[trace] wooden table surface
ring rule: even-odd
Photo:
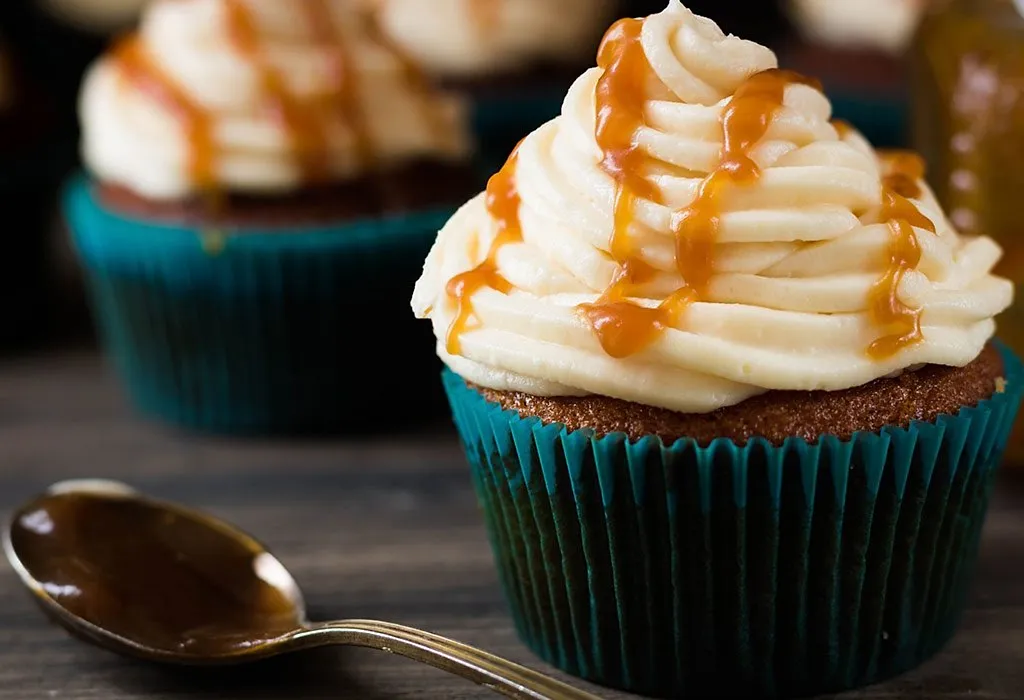
[[[463,458],[447,421],[422,433],[354,441],[289,444],[189,437],[135,418],[97,356],[86,352],[0,362],[0,510],[3,515],[53,482],[69,478],[102,477],[123,480],[148,493],[207,509],[236,523],[263,539],[294,573],[305,591],[313,619],[352,617],[380,618],[429,629],[544,669],[517,641],[503,601]],[[338,698],[487,698],[496,696],[435,670],[377,652],[361,650],[323,650],[228,671],[169,669],[118,658],[75,641],[45,621],[6,565],[0,565],[0,700],[155,698],[332,700]],[[1021,700],[1024,692],[1024,485],[1004,475],[988,526],[973,605],[960,635],[941,656],[915,674],[843,698],[867,700]],[[627,696],[595,689],[604,698]]]

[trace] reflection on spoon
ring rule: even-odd
[[[483,651],[429,633],[384,622],[359,621],[313,624],[306,622],[303,596],[288,570],[259,543],[241,531],[210,516],[148,498],[117,482],[84,481],[60,483],[15,513],[4,537],[5,551],[14,568],[47,613],[73,633],[116,652],[162,662],[185,664],[224,664],[256,660],[292,651],[331,644],[364,646],[399,654],[468,678],[509,697],[560,700],[594,700],[595,696]]]

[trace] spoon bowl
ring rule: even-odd
[[[509,697],[557,700],[593,700],[595,696],[491,654],[427,632],[385,622],[357,620],[310,624],[301,590],[287,569],[255,538],[215,517],[183,506],[150,498],[119,482],[96,480],[60,482],[16,511],[2,537],[5,553],[22,582],[47,614],[75,636],[115,652],[157,662],[186,665],[224,665],[253,661],[303,649],[336,644],[368,647],[399,654],[467,678]]]

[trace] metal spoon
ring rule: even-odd
[[[15,513],[4,535],[4,548],[9,561],[44,610],[71,633],[117,653],[160,662],[191,665],[215,665],[253,661],[293,651],[338,644],[373,648],[408,657],[463,677],[511,698],[538,700],[598,700],[593,695],[486,652],[424,631],[384,622],[356,620],[321,623],[307,622],[303,597],[293,577],[259,542],[232,526],[203,513],[151,499],[116,481],[74,481],[59,483]]]

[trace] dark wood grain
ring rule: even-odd
[[[115,477],[152,494],[205,508],[257,534],[292,569],[305,590],[312,618],[366,617],[387,619],[436,631],[544,669],[516,640],[503,602],[466,468],[452,431],[442,415],[436,427],[416,434],[381,436],[369,440],[296,444],[189,437],[135,418],[96,356],[85,353],[0,363],[0,510],[3,514],[56,480],[83,477]],[[326,650],[232,670],[168,669],[121,659],[73,641],[43,619],[6,566],[0,566],[0,700],[144,698],[295,699],[488,698],[492,694],[433,670],[377,652],[357,650]],[[1024,486],[1006,474],[988,526],[974,603],[958,638],[940,657],[918,672],[879,687],[844,696],[853,700],[1020,700],[1024,692]],[[603,698],[627,697],[595,689]]]

